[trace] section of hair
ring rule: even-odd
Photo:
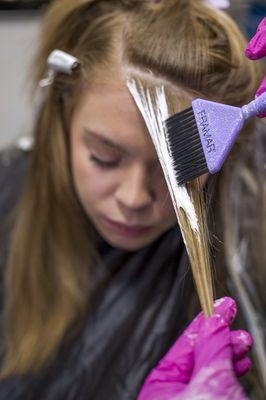
[[[170,88],[167,92],[167,102],[170,114],[174,114],[191,104],[185,99],[192,99],[196,97],[207,98],[214,101],[218,101],[237,106],[247,103],[254,95],[258,80],[257,67],[244,58],[244,50],[246,43],[238,28],[228,15],[221,11],[206,5],[201,1],[182,1],[174,0],[160,3],[160,7],[150,7],[149,2],[144,2],[141,7],[129,15],[129,21],[126,31],[126,47],[124,53],[124,62],[127,67],[129,75],[140,79],[141,83],[149,86],[149,92],[153,93],[159,85]],[[195,206],[201,218],[202,233],[206,245],[198,249],[199,253],[205,252],[205,260],[209,259],[210,242],[209,238],[205,207],[210,205],[210,200],[204,199],[205,193],[201,190],[196,196],[197,188],[194,183],[188,185],[190,194],[196,201]],[[220,178],[226,173],[227,165],[233,166],[235,161],[240,154],[240,144],[244,144],[251,132],[252,124],[248,124],[239,137],[221,173]],[[157,104],[153,103],[155,116],[158,113]],[[182,234],[185,238],[189,234],[185,227]],[[214,200],[218,202],[218,188]],[[210,185],[207,185],[207,198]],[[207,281],[211,282],[210,276]]]
[[[163,85],[160,86],[152,85],[152,77],[150,76],[149,84],[142,78],[131,75],[128,86],[145,121],[155,146],[168,186],[181,230],[187,250],[196,286],[203,311],[207,315],[211,315],[212,311],[213,298],[211,276],[211,272],[207,230],[204,224],[206,220],[205,211],[201,193],[202,191],[199,178],[185,187],[177,184],[174,172],[172,167],[173,163],[172,157],[164,130],[163,121],[169,117],[169,112],[168,107],[173,108],[173,101],[176,103],[175,96],[171,95],[171,90]]]
[[[93,231],[76,197],[73,185],[69,157],[69,141],[68,128],[72,113],[82,92],[82,87],[90,83],[99,63],[103,68],[112,67],[111,57],[118,59],[117,53],[114,54],[116,36],[120,29],[120,18],[115,12],[116,1],[111,7],[110,1],[80,1],[65,0],[55,2],[48,11],[44,23],[39,51],[34,64],[34,74],[36,83],[47,74],[46,60],[50,52],[56,48],[71,53],[81,61],[82,66],[70,76],[57,73],[54,84],[45,90],[34,130],[34,148],[30,155],[28,172],[23,196],[20,202],[12,237],[6,276],[5,299],[5,322],[4,345],[5,352],[2,369],[2,376],[35,372],[53,356],[66,333],[79,326],[89,306],[89,302],[93,287],[92,276],[93,266],[97,257],[93,242]]]

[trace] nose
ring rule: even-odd
[[[146,208],[151,205],[154,198],[153,192],[150,188],[151,183],[147,172],[144,167],[140,166],[136,166],[126,173],[122,182],[119,186],[116,193],[116,199],[119,204],[129,210],[134,211],[138,211]]]

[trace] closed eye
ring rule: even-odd
[[[91,154],[90,156],[90,160],[96,164],[98,166],[103,169],[109,169],[114,168],[118,166],[120,162],[120,160],[109,161],[105,161],[95,156],[96,155]]]

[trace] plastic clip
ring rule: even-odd
[[[54,49],[50,54],[47,60],[48,68],[48,75],[44,79],[40,80],[39,85],[41,87],[45,87],[51,85],[54,81],[55,76],[57,72],[61,72],[70,75],[72,74],[73,70],[77,68],[80,64],[79,60],[68,53],[57,49]]]

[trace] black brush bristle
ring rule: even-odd
[[[187,109],[168,118],[164,123],[166,130],[167,138],[167,142],[169,146],[170,153],[172,156],[175,174],[178,184],[184,184],[194,179],[207,172],[208,172],[208,169],[196,122],[192,107]]]

